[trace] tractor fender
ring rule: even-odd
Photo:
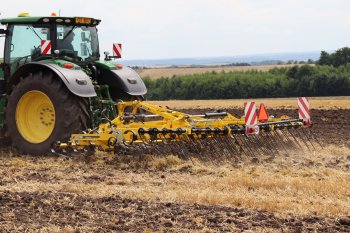
[[[147,93],[147,89],[143,81],[136,71],[135,71],[129,67],[125,66],[121,67],[123,68],[115,69],[99,69],[98,82],[101,84],[106,84],[113,88],[113,87],[123,91],[128,94],[134,96],[141,96],[146,94]]]
[[[28,74],[45,69],[48,69],[55,73],[63,82],[71,93],[81,97],[92,97],[96,96],[96,91],[95,93],[94,87],[90,78],[86,73],[79,69],[70,69],[64,68],[56,64],[49,63],[43,62],[29,62],[17,69],[15,73],[12,76],[10,82],[10,87],[14,85],[19,82],[21,78]]]

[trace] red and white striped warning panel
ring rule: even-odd
[[[259,128],[257,124],[257,118],[256,107],[255,102],[246,102],[244,105],[245,120],[246,130],[245,134],[258,134],[259,132]]]
[[[113,46],[113,56],[116,57],[121,58],[122,48],[122,44],[118,43],[114,43]]]
[[[309,102],[307,97],[301,97],[299,98],[298,99],[298,107],[299,119],[303,119],[306,125],[310,125],[311,124],[310,119],[311,119],[310,115]]]
[[[45,55],[47,54],[51,54],[51,41],[49,40],[41,40],[41,54]]]

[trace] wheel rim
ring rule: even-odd
[[[16,108],[16,124],[20,134],[21,134],[24,139],[31,143],[41,143],[48,139],[52,133],[55,125],[55,110],[53,105],[49,97],[44,93],[40,91],[29,91],[22,96],[19,101]]]

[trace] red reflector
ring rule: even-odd
[[[74,65],[70,63],[65,63],[64,66],[64,68],[70,69],[74,67]]]
[[[122,69],[124,67],[120,64],[117,64],[116,67],[118,69]]]

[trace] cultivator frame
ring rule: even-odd
[[[312,133],[306,133],[304,129],[312,127],[311,119],[295,119],[285,116],[278,118],[269,117],[265,122],[256,123],[252,128],[247,126],[247,116],[238,118],[226,112],[219,111],[196,115],[192,115],[136,100],[128,102],[121,102],[117,104],[117,117],[111,120],[106,118],[107,123],[101,124],[96,128],[77,134],[72,134],[69,142],[65,143],[57,142],[53,151],[84,151],[97,149],[104,151],[113,151],[117,154],[127,153],[138,154],[142,153],[153,154],[172,154],[187,157],[193,155],[212,156],[218,153],[226,157],[244,153],[249,155],[264,154],[277,154],[284,150],[287,154],[287,147],[294,146],[302,148],[302,142],[308,148],[314,147],[314,144],[305,142],[315,138]],[[301,128],[303,133],[298,132]]]

